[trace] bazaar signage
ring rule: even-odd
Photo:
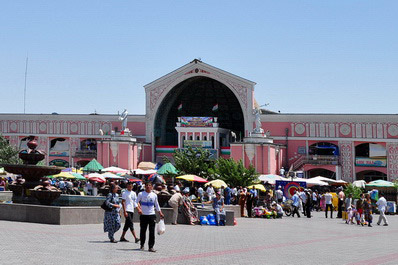
[[[189,147],[204,148],[212,148],[212,141],[208,141],[192,140],[184,140],[184,146],[185,148],[189,146]]]
[[[211,117],[181,117],[181,127],[213,127],[213,118]]]
[[[387,159],[385,158],[371,158],[357,157],[355,161],[355,165],[358,166],[377,167],[386,167],[387,165]]]

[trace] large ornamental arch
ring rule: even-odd
[[[198,89],[204,89],[206,93],[211,93],[207,86],[211,86],[227,98],[227,105],[233,105],[229,111],[231,115],[236,115],[236,117],[229,117],[230,121],[236,119],[240,114],[242,121],[242,128],[240,129],[237,122],[226,122],[225,126],[234,131],[238,130],[242,130],[243,137],[248,135],[248,132],[253,129],[254,118],[252,114],[253,108],[253,96],[255,83],[204,63],[198,60],[193,61],[174,71],[144,86],[146,93],[146,141],[153,143],[153,147],[157,142],[161,144],[171,140],[172,136],[167,136],[166,130],[172,128],[173,124],[168,115],[175,110],[176,104],[180,104],[181,98],[187,98],[188,90],[194,91],[192,85]],[[217,99],[209,98],[203,101],[204,106],[202,111],[196,115],[211,115],[209,106],[214,103],[217,103]],[[184,110],[184,106],[181,114],[188,116],[197,113],[188,109],[192,108],[186,101],[187,111],[185,115]],[[217,116],[221,115],[220,126],[223,126],[222,121],[223,110],[221,107]],[[170,120],[162,121],[162,116],[166,116]],[[162,140],[155,140],[160,137]]]

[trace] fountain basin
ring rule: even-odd
[[[59,174],[63,168],[61,167],[47,166],[25,165],[13,165],[5,164],[7,165],[3,165],[5,171],[15,174],[20,175],[22,175],[26,182],[33,181],[38,182],[36,181],[40,181],[41,177],[46,176]]]
[[[51,205],[53,201],[60,197],[60,196],[62,192],[57,190],[42,190],[30,189],[30,194],[40,202],[40,204],[45,205]]]

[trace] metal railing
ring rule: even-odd
[[[303,161],[304,164],[321,165],[339,165],[339,156],[327,155],[306,155]]]
[[[73,157],[88,158],[96,158],[97,156],[97,151],[95,150],[76,150],[74,153]]]

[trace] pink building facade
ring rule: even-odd
[[[369,115],[343,114],[282,114],[260,109],[254,100],[254,91],[255,83],[199,61],[195,60],[144,86],[146,94],[146,115],[129,115],[127,119],[127,130],[123,131],[121,122],[118,115],[12,114],[0,114],[0,132],[16,147],[22,149],[26,147],[26,137],[33,135],[37,137],[40,148],[47,152],[46,163],[50,165],[73,166],[83,166],[94,157],[105,166],[117,166],[129,169],[135,169],[140,161],[162,162],[163,156],[171,157],[177,148],[184,148],[189,145],[207,147],[214,157],[232,158],[236,160],[242,160],[246,166],[253,165],[260,174],[279,174],[282,168],[300,173],[306,177],[323,176],[349,181],[382,179],[391,180],[398,179],[398,115],[373,114]]]

